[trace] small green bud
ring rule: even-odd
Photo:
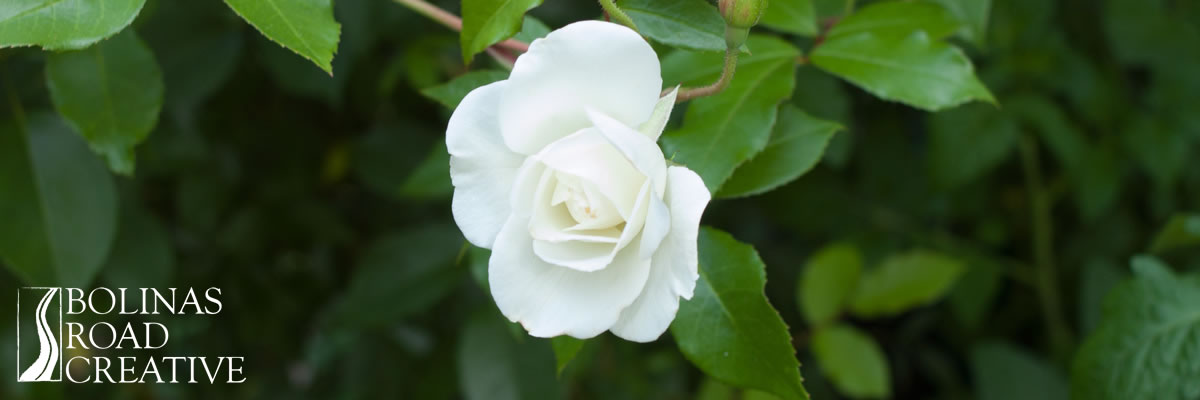
[[[747,29],[756,25],[768,6],[768,0],[719,0],[718,4],[720,12],[729,27]]]

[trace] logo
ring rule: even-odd
[[[62,378],[62,353],[61,345],[62,321],[61,292],[59,288],[38,287],[20,288],[18,292],[17,308],[18,312],[17,331],[17,346],[18,382],[60,382]],[[35,325],[36,337],[21,336],[22,324],[25,320]],[[36,358],[22,359],[22,347],[31,345],[37,348]]]
[[[183,320],[208,317],[222,312],[221,289],[215,287],[199,290],[193,288],[139,289],[97,287],[90,290],[78,288],[26,287],[18,289],[17,304],[17,382],[110,383],[243,383],[246,379],[243,371],[244,357],[223,355],[215,356],[190,354],[180,355],[168,345],[171,339],[170,327],[162,320]]]

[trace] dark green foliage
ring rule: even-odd
[[[668,160],[699,172],[715,199],[706,208],[700,240],[700,280],[667,334],[647,345],[604,334],[595,339],[534,338],[499,314],[488,290],[488,251],[469,245],[453,223],[445,125],[453,109],[471,89],[508,77],[504,59],[485,49],[508,38],[528,43],[561,26],[603,14],[593,2],[449,0],[436,5],[467,18],[461,35],[392,1],[112,0],[102,18],[66,12],[96,2],[29,0],[0,4],[0,296],[0,392],[3,399],[117,398],[718,399],[816,398],[1139,399],[1195,400],[1200,391],[1200,55],[1200,4],[1176,0],[953,0],[873,1],[773,0],[741,53],[738,73],[724,93],[676,104],[660,143]],[[15,329],[11,305],[18,287],[221,287],[225,310],[212,318],[129,316],[170,325],[169,354],[245,355],[247,383],[239,385],[59,385],[14,383]],[[660,56],[665,86],[711,84],[721,73],[724,27],[712,1],[620,0]]]

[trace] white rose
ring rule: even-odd
[[[518,58],[509,79],[475,89],[465,97],[448,122],[447,140],[454,191],[452,209],[456,222],[470,243],[493,250],[489,263],[489,283],[493,297],[503,314],[538,338],[565,335],[587,339],[609,330],[628,341],[653,341],[667,329],[678,309],[680,298],[691,299],[697,277],[697,237],[700,217],[711,196],[698,175],[683,166],[669,166],[656,143],[674,104],[675,92],[660,99],[660,64],[654,51],[638,34],[623,26],[596,20],[570,24],[532,43],[528,52]]]

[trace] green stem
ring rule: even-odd
[[[1055,260],[1053,238],[1052,207],[1050,196],[1045,187],[1038,154],[1038,147],[1035,139],[1027,136],[1022,138],[1020,149],[1023,170],[1031,205],[1031,244],[1036,271],[1037,289],[1041,302],[1043,320],[1047,328],[1054,354],[1061,360],[1067,360],[1072,347],[1071,335],[1063,313],[1056,268],[1054,264]]]
[[[614,0],[598,0],[602,8],[610,17],[612,19],[619,23],[628,27],[636,32],[640,32],[631,18],[614,3]]]
[[[727,48],[725,55],[722,73],[718,80],[707,86],[696,88],[681,88],[676,98],[677,103],[695,98],[713,95],[722,91],[729,85],[733,78],[736,68],[739,53],[739,49],[735,48]]]
[[[854,10],[856,1],[854,0],[846,0],[844,9],[843,16],[847,16],[851,14]]]

